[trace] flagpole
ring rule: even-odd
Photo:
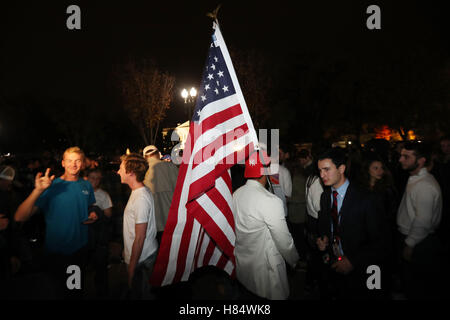
[[[213,12],[209,13],[206,14],[206,15],[214,20],[217,24],[218,25],[219,25],[217,17],[219,9],[220,9],[221,5],[220,3]]]
[[[240,159],[243,155],[240,150],[250,153],[258,143],[257,136],[227,48],[219,27],[217,16],[220,5],[209,15],[213,20],[213,31],[201,83],[198,104],[198,115],[193,116],[187,141],[189,152],[184,153],[182,162],[163,237],[151,280],[157,287],[188,280],[191,273],[198,268],[209,265],[218,267],[231,275],[235,274],[236,264],[234,254],[235,236],[232,202],[232,183],[229,169],[232,165],[227,159]],[[220,151],[209,154],[205,155],[204,150],[213,150]],[[232,138],[225,143],[220,137]],[[243,145],[238,151],[233,147]],[[215,90],[209,90],[211,86],[217,86]],[[199,161],[194,168],[194,159]],[[199,239],[200,231],[203,237]],[[219,146],[216,142],[223,142]]]
[[[254,141],[256,141],[256,145],[254,145],[254,149],[256,150],[260,150],[259,141],[257,137],[256,132],[254,128],[253,123],[250,118],[250,114],[244,114],[245,119],[246,117],[247,123],[248,123],[252,124],[249,128],[250,134],[253,138]],[[217,16],[218,14],[219,9],[221,8],[221,4],[219,4],[214,11],[206,14],[209,17],[213,19],[213,29],[214,27],[214,23],[216,24],[220,34],[221,34],[220,27]],[[237,90],[241,96],[243,101],[245,105],[246,110],[248,110],[238,81],[236,78],[236,82],[238,86]],[[228,50],[225,51],[227,51],[227,55],[229,55]],[[222,41],[224,42],[223,38]],[[233,72],[235,73],[234,69]]]

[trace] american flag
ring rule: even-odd
[[[176,187],[151,280],[152,285],[162,286],[188,280],[191,273],[202,266],[214,265],[234,277],[235,269],[234,247],[235,243],[235,228],[232,207],[232,189],[229,168],[247,157],[257,146],[257,137],[226,46],[217,22],[212,25],[214,29],[195,109],[190,126],[190,131],[186,142]]]

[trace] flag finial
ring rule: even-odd
[[[212,12],[207,13],[206,15],[211,18],[215,21],[217,21],[217,18],[218,12],[221,6],[221,4],[219,4],[216,9]]]

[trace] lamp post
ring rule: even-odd
[[[184,88],[181,92],[181,95],[184,100],[185,104],[187,104],[188,110],[188,118],[190,119],[191,115],[192,117],[191,107],[195,105],[195,99],[197,95],[197,90],[193,87],[188,91],[188,90]]]

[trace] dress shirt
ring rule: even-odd
[[[440,223],[442,212],[442,196],[440,187],[433,175],[429,174],[426,168],[423,168],[415,175],[410,176],[398,210],[397,221],[400,233],[406,236],[405,242],[408,246],[413,247],[436,230]]]
[[[333,191],[337,191],[338,195],[337,194],[337,199],[338,213],[339,213],[342,206],[343,201],[349,185],[349,181],[347,178],[344,183],[339,187],[336,189],[332,187],[331,190],[331,204],[333,204]]]

